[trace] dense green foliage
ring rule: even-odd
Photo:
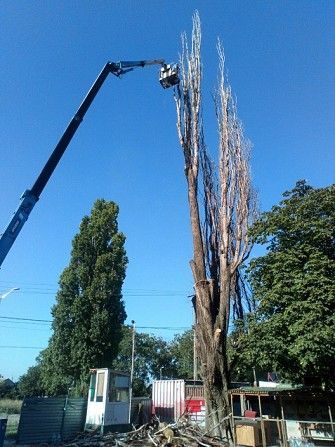
[[[135,347],[133,387],[133,396],[150,396],[150,386],[153,379],[192,378],[193,372],[193,331],[191,330],[180,335],[176,335],[172,341],[168,342],[159,337],[148,334],[135,332]],[[37,359],[37,364],[29,368],[26,374],[20,377],[18,384],[18,393],[21,397],[28,396],[40,396],[51,393],[45,384],[48,382],[44,379],[45,370],[45,351],[43,351]],[[126,372],[130,372],[131,367],[132,349],[132,337],[133,331],[131,327],[127,326],[123,326],[121,332],[122,337],[118,347],[118,353],[111,366],[113,369]],[[59,384],[59,393],[67,393],[71,378],[65,375],[63,389]],[[79,392],[72,385],[71,394]]]
[[[253,383],[254,379],[253,368],[255,364],[255,360],[253,356],[253,348],[252,343],[247,336],[248,332],[247,321],[252,314],[248,314],[244,320],[235,320],[234,325],[227,339],[227,353],[230,369],[230,382],[248,382]]]
[[[45,395],[45,390],[43,386],[42,375],[42,369],[41,364],[38,357],[37,364],[29,368],[25,374],[21,376],[17,385],[18,392],[21,397],[40,396]]]
[[[193,378],[194,352],[194,330],[189,330],[180,335],[176,335],[170,344],[171,355],[173,360],[174,368],[174,377],[178,378],[189,379]]]
[[[126,316],[121,290],[125,275],[127,260],[124,247],[125,236],[119,232],[117,223],[118,207],[115,203],[97,199],[94,205],[90,216],[85,216],[81,223],[79,233],[74,237],[69,265],[64,269],[59,282],[59,290],[56,298],[57,302],[52,311],[53,319],[53,334],[41,358],[43,387],[48,394],[65,393],[70,385],[77,387],[78,391],[85,392],[90,367],[110,367],[118,352],[118,346],[121,339],[121,328]]]
[[[143,333],[135,333],[135,346],[134,369],[133,392],[135,396],[144,396],[150,394],[150,384],[153,379],[190,378],[193,371],[193,331],[188,331],[181,335],[177,335],[170,343],[159,337]],[[123,337],[119,347],[119,352],[117,357],[113,364],[115,370],[130,371],[131,365],[132,341],[132,329],[126,325],[123,329]]]
[[[160,372],[169,366],[170,362],[168,343],[159,337],[143,333],[135,333],[134,367],[133,386],[133,394],[136,396],[144,396],[149,395],[149,385],[152,379],[160,377]],[[119,352],[117,357],[113,364],[114,369],[124,371],[130,372],[131,367],[132,349],[132,341],[133,329],[125,325],[122,332],[123,337],[119,347]]]
[[[269,212],[265,213],[253,227],[251,233],[256,243],[267,245],[267,253],[250,261],[250,280],[254,296],[259,306],[255,316],[250,320],[249,333],[245,340],[244,354],[249,356],[250,364],[269,371],[276,370],[285,378],[300,383],[331,386],[335,383],[335,243],[335,185],[326,188],[314,189],[301,180],[293,190],[284,194],[284,200]]]

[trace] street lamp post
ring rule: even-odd
[[[12,288],[6,292],[5,292],[1,294],[0,295],[0,305],[2,301],[2,300],[8,296],[10,294],[15,291],[21,290],[20,289],[19,287],[15,287],[13,288]]]
[[[135,352],[135,333],[136,335],[135,321],[133,320],[131,321],[132,325],[132,342],[131,363],[130,379],[129,406],[129,410],[128,419],[129,425],[131,422],[131,410],[133,394],[133,380],[134,372]]]

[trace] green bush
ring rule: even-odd
[[[22,400],[2,399],[0,399],[0,413],[11,414],[20,414],[21,410],[22,402]]]

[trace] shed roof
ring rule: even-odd
[[[280,384],[275,387],[242,387],[229,390],[229,394],[234,395],[247,395],[274,396],[279,395],[285,397],[285,396],[289,397],[293,396],[297,397],[299,396],[307,398],[330,398],[328,397],[335,398],[335,392],[325,391],[318,389],[305,388],[301,386],[296,386],[289,384]]]

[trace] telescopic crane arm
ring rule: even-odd
[[[160,82],[164,89],[177,84],[179,82],[178,73],[178,67],[165,64],[162,58],[157,60],[127,61],[111,62],[107,62],[89,90],[86,96],[68,125],[59,141],[31,189],[26,190],[22,195],[20,205],[14,213],[3,234],[0,235],[0,267],[8,253],[35,205],[39,199],[42,192],[74,135],[97,94],[107,77],[111,73],[118,77],[138,67],[143,67],[153,65],[161,65],[160,76]]]

